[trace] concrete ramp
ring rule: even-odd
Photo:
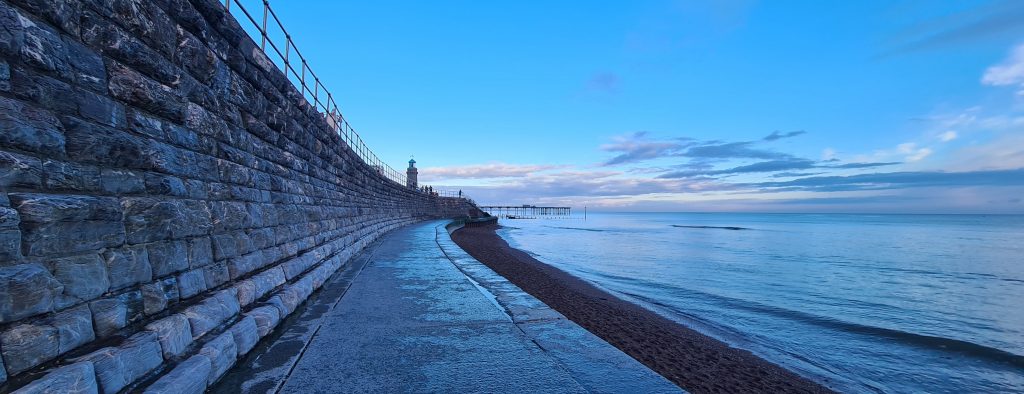
[[[452,243],[441,221],[413,225],[389,234],[368,254],[325,284],[325,296],[314,296],[294,322],[284,324],[279,342],[254,352],[243,365],[214,391],[309,393],[314,392],[532,392],[546,393],[623,392],[680,392],[674,385],[522,291],[468,255]]]

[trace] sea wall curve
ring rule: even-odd
[[[361,248],[391,229],[424,219],[465,215],[473,206],[468,200],[430,196],[389,180],[354,154],[225,10],[221,1],[203,0],[0,0],[0,391],[41,392],[51,387],[110,393],[170,387],[201,390],[211,384]]]

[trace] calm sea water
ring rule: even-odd
[[[537,258],[701,331],[759,355],[843,392],[1024,392],[1024,216],[947,215],[717,214],[663,213],[591,214],[587,220],[503,220],[499,233],[514,246],[533,253]]]

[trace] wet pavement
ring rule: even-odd
[[[676,386],[610,345],[570,321],[481,264],[451,242],[442,220],[412,225],[389,234],[340,271],[291,318],[280,327],[276,338],[253,352],[215,388],[214,392],[278,392],[291,393],[332,392],[537,392],[541,393],[628,392],[681,392]]]

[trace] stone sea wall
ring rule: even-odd
[[[473,207],[463,199],[431,197],[388,180],[360,160],[267,58],[217,0],[0,0],[0,392],[46,392],[201,391],[226,371],[360,249],[390,229],[428,218],[463,215]]]

